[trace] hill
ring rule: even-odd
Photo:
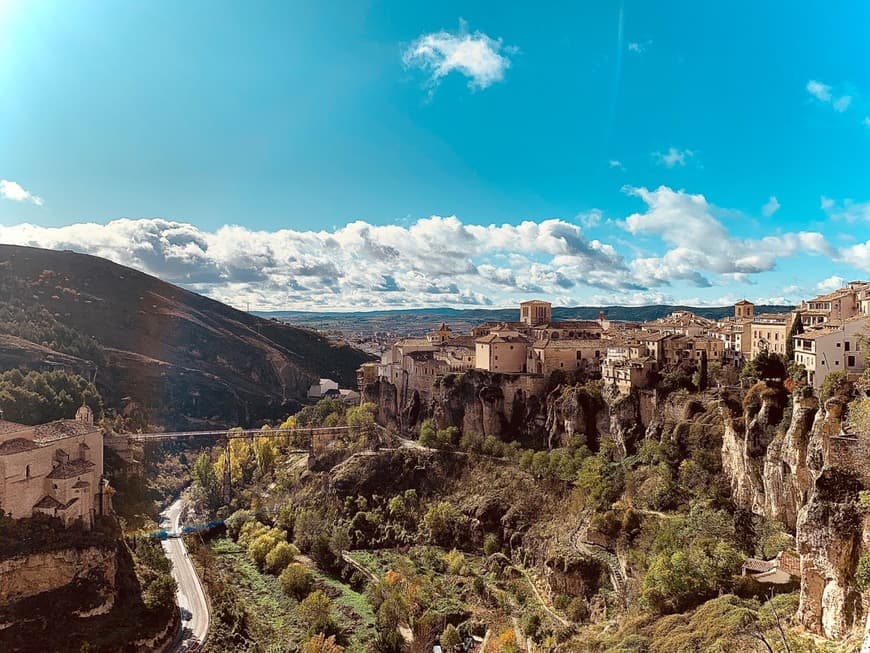
[[[282,417],[303,398],[312,380],[322,376],[334,378],[345,386],[355,386],[355,369],[369,358],[362,352],[347,346],[335,346],[314,332],[251,315],[127,267],[97,257],[70,252],[6,245],[0,245],[0,360],[3,369],[19,366],[35,369],[67,369],[96,380],[107,406],[120,408],[132,400],[169,426],[183,426],[203,420],[220,424],[247,424]]]

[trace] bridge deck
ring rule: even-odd
[[[340,427],[319,427],[305,428],[299,427],[287,429],[276,428],[272,429],[231,429],[200,431],[159,432],[132,434],[126,436],[128,440],[141,442],[148,441],[159,441],[188,438],[207,437],[223,439],[288,436],[301,435],[312,438],[316,435],[340,435],[348,432],[351,427],[342,426]]]

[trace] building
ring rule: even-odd
[[[319,399],[333,396],[335,397],[339,395],[339,384],[331,379],[325,378],[320,378],[318,382],[310,386],[307,395],[309,399]]]
[[[568,371],[574,371],[582,369],[590,372],[599,371],[604,353],[602,340],[598,339],[580,340],[567,340],[547,338],[533,343],[528,350],[528,359],[526,363],[526,371],[535,374],[549,374],[557,370]]]
[[[485,370],[506,373],[520,373],[525,372],[529,345],[529,339],[515,332],[506,331],[504,332],[493,332],[475,340],[475,368]]]
[[[530,326],[535,326],[541,324],[546,324],[552,322],[552,308],[550,302],[538,300],[531,300],[520,303],[520,322]]]
[[[870,316],[859,315],[846,320],[842,326],[822,326],[794,336],[794,348],[795,362],[803,365],[807,372],[807,382],[816,388],[820,388],[829,373],[842,370],[848,374],[861,374],[865,368],[867,360],[858,345],[859,337],[867,335],[870,328]]]
[[[749,357],[755,359],[762,351],[785,355],[787,339],[796,313],[764,313],[755,315],[751,323],[750,338],[750,348]]]
[[[743,322],[749,321],[750,323],[754,318],[754,303],[744,299],[735,303],[734,321]]]
[[[751,558],[747,558],[742,567],[742,576],[752,576],[757,582],[773,584],[786,584],[799,581],[801,577],[800,557],[787,551],[782,551],[773,559],[768,561]]]
[[[810,328],[824,324],[839,323],[861,313],[864,300],[869,298],[870,282],[860,281],[854,281],[837,290],[823,295],[817,296],[809,300],[802,302],[798,309],[802,316],[802,321],[805,327]]]
[[[655,360],[650,357],[641,359],[628,357],[628,353],[622,348],[611,348],[603,361],[601,369],[602,378],[606,386],[616,389],[621,394],[629,394],[632,388],[643,388],[648,386],[657,368]]]
[[[86,528],[92,528],[96,515],[111,514],[111,488],[103,478],[103,435],[101,429],[93,424],[93,416],[89,408],[82,406],[72,420],[67,419],[34,426],[29,426],[0,420],[0,509],[15,519],[27,518],[40,514],[58,518],[68,526],[79,520]]]

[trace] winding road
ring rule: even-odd
[[[178,499],[167,508],[162,514],[161,526],[170,533],[170,537],[161,543],[168,558],[172,564],[172,574],[177,584],[177,601],[182,617],[182,627],[180,638],[173,651],[189,652],[197,650],[206,638],[209,625],[209,612],[208,605],[202,585],[190,558],[181,535],[180,521],[183,505],[182,499]]]

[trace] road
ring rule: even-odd
[[[204,591],[193,564],[189,557],[186,547],[181,537],[170,537],[162,542],[165,553],[172,564],[172,574],[177,584],[177,600],[182,616],[182,628],[181,637],[174,651],[196,651],[205,639],[209,625],[209,611]],[[182,499],[178,499],[163,512],[161,524],[171,535],[180,535],[180,520],[183,504]]]

